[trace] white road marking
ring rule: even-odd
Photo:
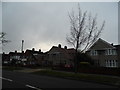
[[[32,88],[38,90],[43,90],[30,85],[26,85],[27,87]]]
[[[26,87],[32,88],[38,90],[43,90],[41,89],[27,84]],[[12,82],[13,80],[7,78],[1,77],[0,78],[1,79],[6,80]]]
[[[2,77],[0,77],[0,79],[6,80],[12,82],[13,80]]]

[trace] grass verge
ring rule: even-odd
[[[120,85],[120,77],[109,76],[101,75],[91,74],[77,73],[63,72],[51,70],[44,70],[40,71],[32,72],[32,74],[43,75],[51,76],[65,78],[79,80],[88,81],[92,82],[90,81],[94,82],[99,83],[112,85],[117,86],[119,87]]]
[[[3,66],[2,69],[4,70],[8,70],[12,71],[17,70],[23,70],[23,67],[19,67],[11,66]]]

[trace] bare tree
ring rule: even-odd
[[[105,24],[105,22],[104,20],[102,24],[98,29],[97,20],[97,15],[94,17],[91,16],[91,13],[89,14],[88,15],[86,10],[83,14],[81,11],[79,3],[78,5],[78,15],[75,15],[75,11],[74,13],[73,9],[71,13],[69,13],[70,24],[71,26],[70,25],[71,32],[70,30],[70,35],[66,37],[67,42],[72,45],[73,45],[76,51],[76,56],[74,62],[75,73],[76,71],[77,73],[78,63],[77,57],[78,51],[83,52],[85,52],[99,37],[101,33],[104,28]]]
[[[10,42],[10,40],[5,39],[5,38],[6,33],[5,32],[1,32],[0,35],[0,44],[4,44]]]
[[[102,30],[103,30],[105,23],[105,22],[104,20],[101,26],[101,27],[98,28],[97,21],[97,15],[94,17],[91,16],[91,12],[88,16],[87,11],[86,11],[82,14],[80,7],[80,5],[78,5],[78,15],[75,15],[74,11],[72,11],[69,15],[70,22],[71,28],[70,28],[71,30],[70,35],[66,37],[67,42],[72,45],[73,45],[77,52],[79,48],[80,53],[81,52],[84,52],[85,51],[98,39],[100,35]]]

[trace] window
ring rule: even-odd
[[[116,65],[113,66],[117,67],[117,60],[114,60],[114,64]]]
[[[36,53],[33,54],[34,56],[39,54]]]
[[[107,59],[106,62],[106,67],[109,67],[109,63]]]
[[[117,54],[116,50],[113,50],[113,55],[117,55]]]
[[[109,61],[109,67],[111,67],[112,66],[111,61],[110,59]]]
[[[106,67],[117,67],[117,60],[106,60]]]
[[[106,51],[106,55],[116,55],[117,54],[115,49],[107,49]]]
[[[116,67],[115,64],[115,60],[112,60],[112,66],[110,67]]]
[[[97,50],[91,50],[91,55],[93,56],[98,55]]]

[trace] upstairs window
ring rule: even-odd
[[[91,56],[95,56],[99,54],[98,53],[97,50],[91,50]]]
[[[106,55],[116,55],[117,54],[115,49],[107,49],[106,51]]]
[[[114,54],[112,55],[117,55],[117,51],[115,50],[114,49],[112,53]]]

